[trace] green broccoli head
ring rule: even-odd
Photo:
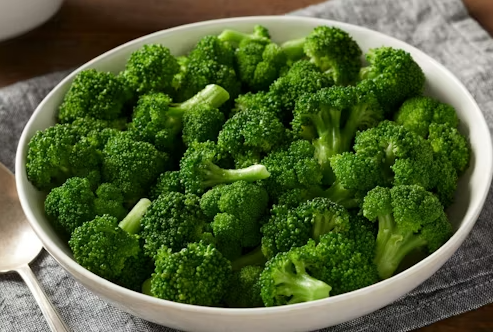
[[[392,276],[403,259],[415,249],[424,249],[430,253],[436,250],[448,240],[452,232],[452,228],[446,217],[443,207],[436,196],[417,185],[403,185],[390,188],[377,187],[371,190],[365,198],[363,205],[363,215],[371,221],[378,221],[378,232],[376,242],[376,254],[374,259],[380,278],[385,279]]]
[[[235,101],[235,107],[232,111],[233,114],[245,111],[254,110],[262,110],[260,111],[271,113],[277,116],[284,124],[288,124],[290,122],[286,120],[293,116],[291,110],[287,111],[284,111],[278,97],[272,93],[263,91],[259,91],[255,93],[248,92],[239,96]]]
[[[265,112],[261,110],[250,110],[248,111],[240,112],[228,119],[219,133],[218,140],[218,144],[219,148],[231,154],[239,167],[245,167],[259,162],[268,153],[286,141],[287,137],[287,130],[280,121],[274,114]]]
[[[68,236],[78,227],[84,223],[91,220],[96,216],[95,201],[95,196],[91,188],[91,183],[86,178],[72,177],[67,180],[62,186],[52,189],[45,199],[45,212],[57,231]]]
[[[202,233],[204,225],[206,219],[201,210],[199,204],[199,197],[192,194],[184,194],[177,192],[168,192],[160,195],[156,200],[154,200],[141,221],[142,228],[141,235],[145,241],[144,250],[147,256],[155,258],[160,247],[165,246],[171,250],[176,252],[187,246],[187,244],[198,241]]]
[[[149,44],[132,53],[126,65],[125,69],[119,76],[139,95],[151,92],[158,92],[173,93],[172,85],[173,77],[179,72],[180,67],[177,61],[167,48],[162,45],[156,44]]]
[[[229,213],[219,213],[215,215],[211,225],[215,241],[216,247],[227,259],[232,260],[241,256],[242,252],[242,245],[241,245],[243,229],[243,222],[236,216]]]
[[[202,37],[190,52],[188,56],[190,60],[191,59],[199,61],[213,61],[218,63],[229,67],[233,67],[234,63],[235,52],[233,46],[229,43],[220,39],[218,36],[210,35],[206,36]]]
[[[466,137],[460,133],[457,129],[445,124],[436,124],[432,123],[429,128],[429,134],[428,139],[435,153],[449,160],[458,174],[462,174],[465,171],[469,164],[471,151],[469,143]]]
[[[197,142],[216,141],[219,133],[225,121],[225,116],[219,109],[208,104],[201,104],[192,108],[183,115],[183,123],[182,138],[185,144],[188,145],[192,142]]]
[[[394,116],[396,123],[401,125],[425,138],[429,137],[428,136],[430,124],[447,124],[452,127],[457,128],[459,121],[455,109],[450,105],[441,102],[433,98],[424,96],[418,96],[406,100],[401,106]]]
[[[221,156],[214,142],[207,141],[201,143],[193,142],[188,148],[180,162],[180,175],[186,192],[190,193],[201,194],[208,188],[221,184],[231,183],[242,180],[252,182],[267,178],[270,174],[263,165],[253,165],[249,167],[241,169],[224,169],[216,165],[221,161]]]
[[[264,267],[256,266],[247,266],[233,273],[229,286],[224,299],[227,306],[231,308],[243,308],[264,307],[260,292],[261,294],[261,288],[259,280]]]
[[[61,123],[69,123],[79,118],[89,117],[104,120],[113,120],[121,117],[124,104],[130,99],[131,95],[126,85],[118,78],[111,73],[101,72],[94,69],[90,69],[79,72],[76,76],[64,98],[58,110],[57,120]]]
[[[115,280],[122,272],[125,268],[126,261],[132,257],[136,258],[140,250],[139,241],[136,235],[130,234],[118,226],[118,222],[117,218],[107,215],[103,215],[84,223],[75,229],[69,241],[69,245],[77,262],[90,271],[108,280]]]
[[[95,210],[97,215],[101,215],[106,214],[116,217],[118,220],[122,220],[127,214],[128,210],[124,207],[125,203],[124,197],[121,191],[118,187],[113,184],[109,183],[102,183],[97,189],[95,193],[96,197],[94,201]]]
[[[425,76],[422,70],[409,53],[401,49],[397,49],[389,47],[382,47],[371,49],[366,55],[368,66],[361,68],[359,76],[361,88],[374,92],[381,105],[384,107],[387,114],[395,112],[402,103],[407,99],[422,94],[424,88]]]
[[[158,251],[155,262],[156,267],[151,280],[151,293],[156,297],[177,302],[205,306],[219,306],[222,299],[227,289],[228,284],[231,277],[231,264],[220,252],[211,245],[206,245],[201,242],[196,243],[192,243],[178,252],[174,252],[170,249],[163,247]]]
[[[168,157],[166,153],[158,151],[152,144],[134,140],[131,135],[125,133],[122,133],[109,139],[103,150],[103,165],[102,170],[104,182],[112,183],[120,189],[126,201],[133,203],[147,192],[160,174],[164,171]]]
[[[315,241],[310,241],[302,247],[297,247],[285,252],[281,252],[267,262],[266,266],[261,274],[259,282],[261,289],[261,296],[265,306],[269,307],[272,306],[292,304],[318,300],[328,297],[332,287],[319,279],[313,277],[311,270],[316,270],[320,269],[321,260],[317,259]]]
[[[158,199],[159,195],[164,194],[170,192],[177,192],[184,193],[184,188],[181,182],[180,173],[179,171],[168,171],[161,174],[154,185],[151,189],[150,194],[150,198],[153,200]]]
[[[361,58],[362,52],[359,46],[348,33],[336,27],[320,26],[314,29],[307,37],[300,39],[286,42],[282,45],[282,49],[286,52],[291,60],[298,60],[306,55],[310,60],[313,63],[332,78],[337,85],[348,85],[356,81],[361,67]]]
[[[261,229],[263,235],[262,240],[262,251],[265,257],[270,258],[274,256],[279,252],[285,252],[289,250],[293,247],[303,246],[311,239],[318,241],[322,235],[330,231],[339,232],[347,232],[349,229],[349,214],[345,208],[324,197],[317,197],[300,205],[294,209],[279,205],[274,206],[271,211],[271,217],[268,222],[263,225]]]

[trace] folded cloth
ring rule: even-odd
[[[290,14],[332,19],[364,26],[393,36],[416,46],[442,63],[460,79],[473,95],[484,113],[490,128],[493,124],[493,42],[489,35],[471,18],[460,0],[400,0],[333,0],[297,11]],[[490,222],[493,214],[493,198],[490,193],[484,208],[471,234],[453,257],[436,273],[428,280],[410,293],[388,306],[371,314],[321,331],[388,331],[395,332],[412,330],[493,302],[493,242],[493,226]],[[75,331],[174,331],[168,328],[153,324],[125,313],[104,302],[81,286],[58,265],[47,253],[43,252],[32,265],[35,274],[69,326]],[[13,170],[15,149],[22,129],[36,106],[52,87],[68,73],[63,72],[29,80],[0,90],[0,161]],[[40,311],[24,283],[16,274],[0,275],[0,331],[49,331]]]

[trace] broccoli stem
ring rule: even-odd
[[[411,232],[399,232],[396,228],[395,222],[392,216],[379,216],[379,229],[377,237],[375,261],[380,278],[385,279],[390,278],[394,273],[405,256],[415,249],[422,246],[426,245],[426,241]]]
[[[140,222],[143,216],[151,204],[150,200],[146,198],[141,198],[137,203],[127,215],[119,224],[119,227],[131,234],[137,234],[140,230],[140,226],[141,226]]]
[[[321,236],[333,230],[335,226],[336,221],[333,215],[319,214],[315,216],[315,218],[314,223],[312,227],[312,238],[318,243]]]
[[[347,208],[355,208],[359,206],[359,202],[354,196],[354,192],[343,187],[341,183],[336,180],[329,189],[324,192],[323,196],[330,199],[330,200]]]
[[[259,246],[247,254],[240,257],[231,262],[233,271],[238,271],[242,269],[243,267],[248,266],[264,266],[267,260],[263,253],[262,254],[261,246]]]
[[[219,108],[223,104],[230,98],[229,93],[225,89],[218,85],[214,84],[208,84],[205,88],[189,99],[181,103],[172,104],[170,108],[169,106],[168,112],[170,116],[182,117],[185,112],[193,107],[197,105],[204,104],[208,104],[215,108]]]
[[[294,61],[296,61],[302,59],[305,55],[304,50],[305,38],[299,38],[301,39],[296,39],[288,41],[282,44],[281,47],[284,52],[289,60]]]
[[[211,187],[220,184],[226,183],[230,183],[241,180],[251,182],[268,178],[270,174],[264,165],[253,165],[245,168],[239,169],[223,169],[212,163],[209,163],[206,171],[207,173],[207,180],[204,181],[203,185],[206,187]]]
[[[312,277],[306,272],[303,264],[297,263],[299,264],[294,263],[294,265],[296,272],[292,273],[279,272],[274,277],[278,294],[291,297],[287,303],[290,304],[312,301],[329,297],[332,287],[322,281]]]

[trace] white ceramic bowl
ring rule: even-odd
[[[143,37],[116,48],[100,56],[79,68],[60,83],[41,103],[24,129],[17,152],[16,167],[16,178],[20,200],[28,219],[49,253],[72,275],[87,288],[105,300],[130,313],[156,323],[182,330],[194,331],[308,331],[341,323],[374,311],[390,303],[422,283],[444,264],[459,247],[472,228],[485,200],[491,180],[493,169],[491,139],[483,115],[472,97],[464,87],[448,70],[424,53],[405,43],[382,34],[357,26],[319,19],[283,16],[270,18],[265,16],[228,19],[196,23],[159,32]],[[470,167],[460,180],[456,203],[450,208],[449,215],[456,231],[452,238],[436,252],[417,264],[391,278],[360,290],[314,302],[278,307],[246,309],[211,308],[176,303],[147,296],[118,286],[88,271],[75,262],[67,245],[57,235],[44,215],[43,206],[43,196],[27,181],[25,169],[27,142],[37,130],[42,130],[55,123],[55,112],[76,73],[81,70],[91,68],[117,73],[121,70],[130,54],[146,43],[161,43],[171,49],[174,54],[179,55],[189,50],[200,37],[209,34],[217,34],[227,27],[250,32],[254,24],[262,24],[270,30],[274,41],[279,42],[307,35],[315,27],[321,25],[332,25],[342,28],[352,35],[365,52],[371,47],[390,46],[407,50],[421,66],[427,77],[427,93],[455,106],[461,121],[460,130],[469,137],[472,147],[472,158]]]
[[[62,4],[63,0],[0,0],[0,41],[2,41],[17,36],[30,30],[42,24],[55,14]]]

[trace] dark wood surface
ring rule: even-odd
[[[164,1],[152,0],[67,0],[58,13],[47,23],[35,30],[13,40],[0,43],[0,87],[22,80],[54,71],[75,67],[120,44],[149,33],[174,26],[210,19],[240,16],[282,14],[295,9],[320,2],[323,0],[248,0],[244,1],[230,0],[168,0]],[[420,332],[466,332],[493,331],[493,304],[479,309],[444,320],[418,330]],[[478,19],[486,18],[485,26],[493,28],[493,20],[489,20],[489,15],[482,9],[485,5],[492,7],[492,0],[465,0],[473,8],[472,12],[478,14]]]

